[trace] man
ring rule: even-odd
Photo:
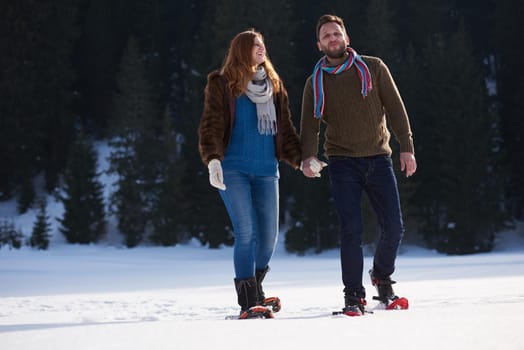
[[[389,119],[391,128],[400,144],[400,159],[401,169],[408,177],[414,174],[417,166],[409,120],[401,97],[386,65],[379,58],[359,55],[349,46],[350,42],[342,19],[333,15],[323,15],[319,20],[316,28],[318,49],[324,53],[304,87],[301,118],[302,170],[306,177],[319,177],[322,169],[326,164],[317,158],[320,122],[326,123],[324,149],[329,165],[329,173],[334,201],[340,219],[341,261],[345,300],[344,313],[350,316],[362,315],[366,304],[363,283],[363,255],[361,243],[362,229],[361,206],[362,192],[365,191],[376,214],[382,232],[374,256],[373,267],[370,273],[372,284],[377,288],[379,300],[388,308],[407,308],[407,299],[395,296],[391,284],[396,283],[389,278],[394,273],[396,256],[404,230],[396,178],[393,170],[391,157],[392,151],[389,145],[390,135],[386,123],[386,114]]]

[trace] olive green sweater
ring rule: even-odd
[[[324,93],[325,99],[324,114],[321,120],[314,118],[312,80],[311,76],[307,79],[303,93],[300,136],[302,148],[302,160],[318,153],[320,121],[326,123],[324,148],[326,157],[335,156],[364,157],[384,154],[391,155],[392,151],[389,144],[390,136],[386,123],[386,114],[391,128],[400,144],[400,151],[414,153],[413,140],[407,113],[397,88],[387,66],[378,57],[362,56],[370,71],[372,80],[372,89],[366,98],[362,97],[360,80],[355,67],[337,75],[324,73]]]

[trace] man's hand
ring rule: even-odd
[[[312,156],[308,158],[301,162],[300,168],[305,176],[310,178],[321,177],[320,173],[324,167],[326,167],[328,164],[324,162],[319,160],[316,156]]]
[[[212,159],[208,164],[209,176],[209,181],[212,186],[221,190],[226,190],[226,187],[223,182],[223,173],[220,160],[216,159]]]
[[[411,176],[415,173],[417,169],[417,165],[415,157],[412,153],[406,152],[401,152],[400,155],[400,159],[401,171],[405,171],[406,173],[406,177],[410,177]]]

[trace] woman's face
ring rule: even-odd
[[[252,55],[253,63],[256,67],[257,66],[261,64],[265,61],[266,57],[266,51],[265,46],[260,37],[256,36],[254,40],[254,44],[252,50]]]

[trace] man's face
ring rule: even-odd
[[[349,39],[340,25],[333,22],[329,22],[323,25],[322,25],[319,31],[319,38],[317,44],[319,50],[325,54],[329,58],[340,58],[343,56],[347,46],[349,45]]]

